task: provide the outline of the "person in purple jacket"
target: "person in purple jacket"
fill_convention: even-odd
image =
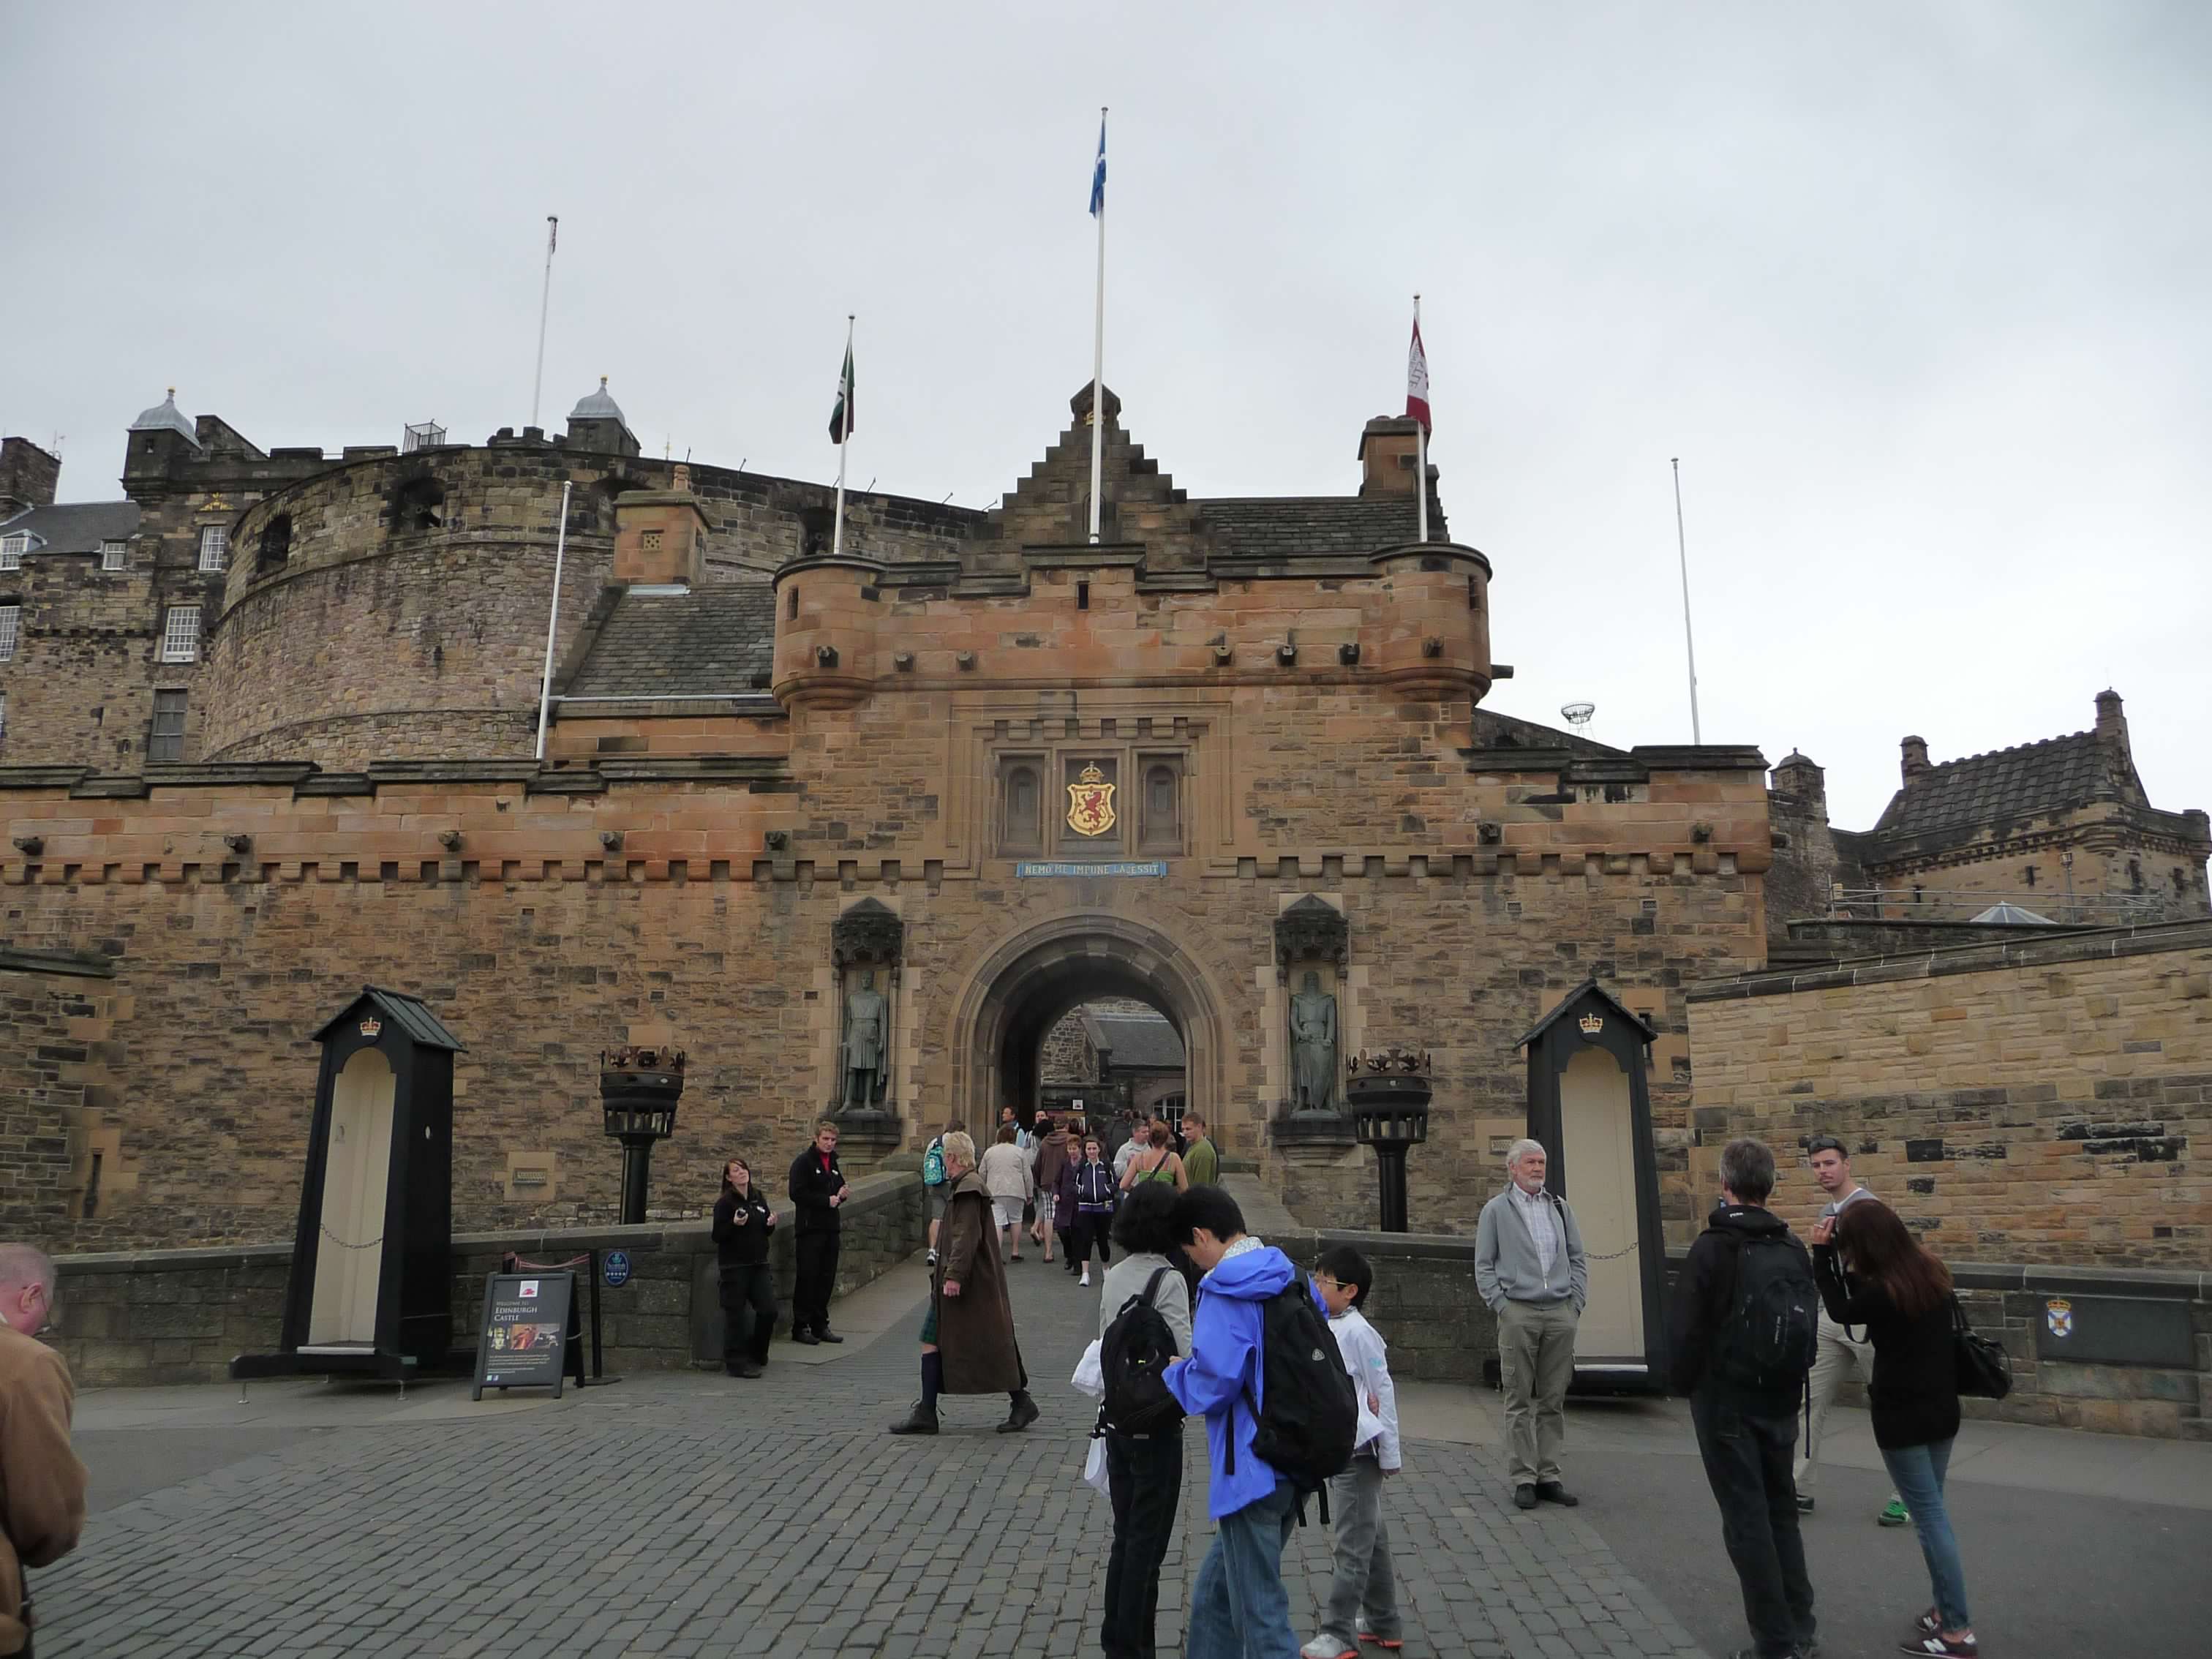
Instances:
[[[1186,1411],[1206,1418],[1211,1472],[1209,1509],[1218,1532],[1192,1590],[1185,1650],[1189,1659],[1297,1659],[1297,1649],[1281,1573],[1281,1557],[1296,1522],[1297,1497],[1293,1486],[1252,1451],[1259,1411],[1263,1404],[1262,1304],[1294,1282],[1297,1271],[1284,1253],[1245,1233],[1242,1213],[1232,1197],[1218,1186],[1197,1186],[1176,1199],[1173,1225],[1184,1249],[1203,1273],[1190,1356],[1168,1365],[1163,1380]]]

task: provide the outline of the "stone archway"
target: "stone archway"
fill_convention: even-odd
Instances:
[[[1227,1054],[1222,999],[1197,961],[1177,943],[1151,927],[1120,915],[1086,914],[1061,917],[1025,930],[990,951],[968,975],[954,1004],[951,1046],[952,1113],[980,1130],[994,1121],[1001,1104],[1017,1104],[1034,1084],[1042,1038],[1067,1011],[1099,998],[1123,996],[1146,1002],[1172,1022],[1184,1047],[1188,1103],[1215,1122],[1227,1108]]]

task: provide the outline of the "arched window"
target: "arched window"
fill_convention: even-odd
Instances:
[[[289,514],[280,514],[270,520],[261,532],[258,552],[258,564],[264,568],[281,565],[288,562],[292,536],[292,519]]]
[[[1162,759],[1146,763],[1143,773],[1143,792],[1141,800],[1140,845],[1147,850],[1172,851],[1180,849],[1180,769],[1172,761]]]
[[[1004,818],[1001,838],[1004,848],[1014,851],[1032,851],[1040,848],[1042,842],[1041,775],[1036,764],[1024,761],[1008,765],[1003,774]]]

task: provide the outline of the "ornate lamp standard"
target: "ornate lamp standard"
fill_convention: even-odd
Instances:
[[[1348,1062],[1347,1096],[1358,1143],[1373,1147],[1377,1157],[1380,1193],[1380,1231],[1402,1233],[1408,1231],[1406,1160],[1408,1148],[1425,1140],[1432,1092],[1429,1054],[1394,1048],[1384,1053],[1356,1054]]]
[[[685,1054],[649,1048],[625,1047],[600,1054],[605,1134],[623,1144],[621,1224],[639,1224],[645,1221],[653,1145],[673,1134],[678,1100],[684,1086]]]

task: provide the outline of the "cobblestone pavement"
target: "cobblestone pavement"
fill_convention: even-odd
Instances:
[[[137,1497],[96,1516],[77,1554],[35,1579],[41,1659],[370,1655],[506,1659],[506,1656],[938,1655],[1094,1655],[1110,1524],[1104,1500],[1079,1479],[1091,1407],[1065,1382],[1095,1327],[1096,1291],[1080,1291],[1054,1265],[1012,1267],[1021,1336],[1044,1419],[1024,1436],[997,1436],[1004,1400],[947,1400],[945,1434],[933,1441],[884,1435],[918,1392],[914,1321],[829,1364],[775,1364],[760,1383],[692,1375],[644,1376],[541,1407],[325,1432]],[[1416,1441],[1389,1497],[1410,1656],[1693,1656],[1700,1650],[1577,1514],[1512,1510],[1493,1458],[1485,1449]],[[1162,1651],[1177,1650],[1189,1583],[1209,1542],[1200,1427],[1193,1425],[1182,1523],[1166,1564],[1160,1624]],[[1327,1586],[1328,1535],[1318,1525],[1299,1532],[1285,1562],[1302,1640]]]

